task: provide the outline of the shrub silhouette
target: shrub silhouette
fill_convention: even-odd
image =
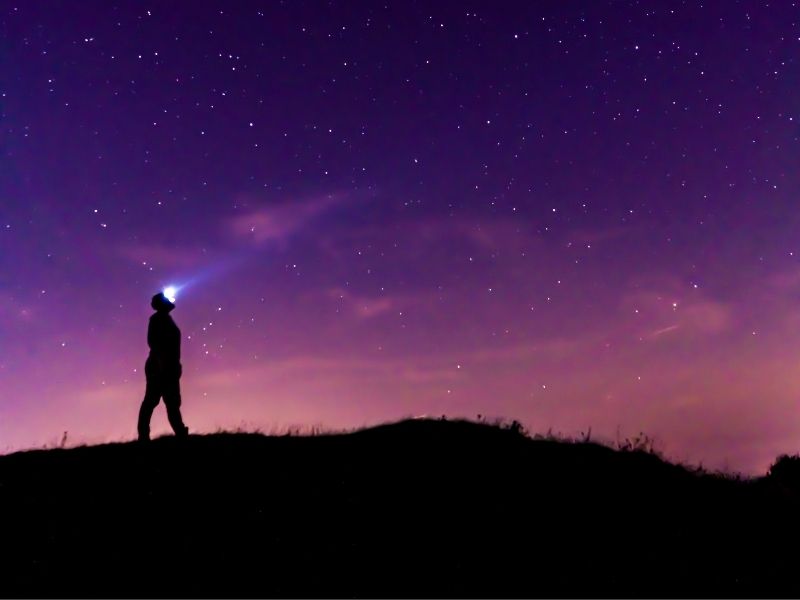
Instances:
[[[640,431],[639,435],[619,441],[617,442],[616,449],[627,452],[640,452],[650,454],[659,454],[655,447],[655,440]]]
[[[768,475],[771,479],[791,488],[800,488],[800,455],[788,455],[784,454],[779,456],[769,469]]]

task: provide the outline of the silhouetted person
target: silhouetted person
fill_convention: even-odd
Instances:
[[[170,425],[177,436],[186,436],[189,430],[183,423],[180,411],[181,400],[179,380],[182,374],[182,366],[180,362],[181,333],[169,313],[176,307],[162,292],[152,297],[151,306],[156,312],[150,317],[147,336],[150,352],[145,364],[146,386],[145,396],[140,408],[138,422],[138,436],[141,441],[149,440],[150,422],[153,411],[163,396]]]

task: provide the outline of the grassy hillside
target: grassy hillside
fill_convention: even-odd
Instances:
[[[797,535],[800,531],[800,497],[792,488],[793,473],[745,481],[694,473],[644,452],[615,450],[596,444],[530,439],[517,430],[469,422],[412,420],[347,434],[306,437],[227,434],[158,439],[144,446],[135,443],[18,453],[0,458],[1,565],[0,596],[316,596],[335,597],[454,596],[799,595]]]

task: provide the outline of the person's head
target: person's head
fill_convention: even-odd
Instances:
[[[168,313],[175,308],[175,305],[165,296],[163,292],[159,292],[152,297],[151,303],[151,307],[155,310],[159,312],[164,312]]]

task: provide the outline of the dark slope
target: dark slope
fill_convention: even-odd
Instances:
[[[0,507],[2,519],[0,596],[359,596],[644,596],[798,595],[798,497],[767,478],[749,483],[698,475],[646,453],[614,451],[604,446],[529,439],[511,430],[476,423],[420,420],[403,422],[344,435],[301,437],[228,434],[157,439],[148,445],[116,444],[67,450],[33,451],[0,457]]]

